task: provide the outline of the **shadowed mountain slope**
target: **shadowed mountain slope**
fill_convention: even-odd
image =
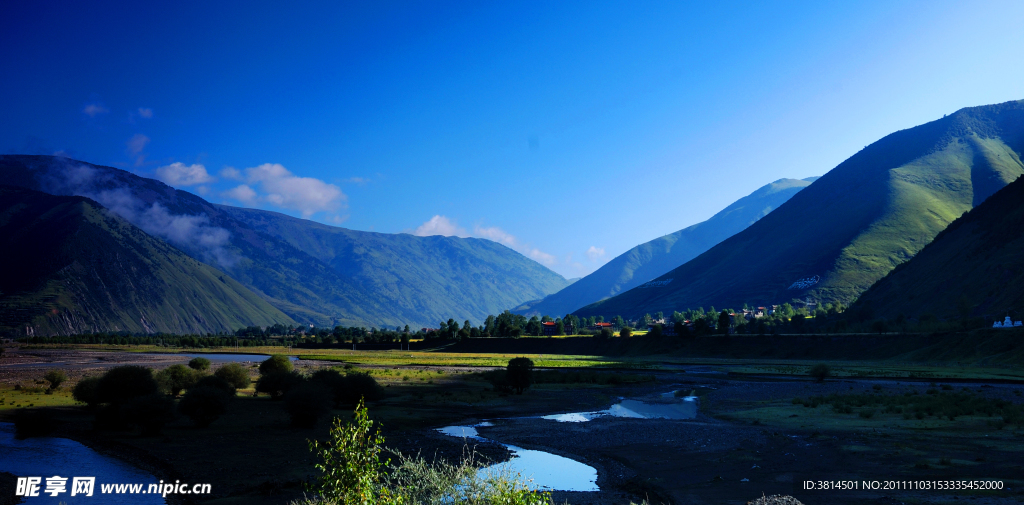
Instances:
[[[678,310],[700,306],[737,307],[746,303],[758,305],[787,302],[797,297],[848,304],[896,266],[914,256],[951,222],[1023,173],[1020,154],[1024,148],[1024,102],[1016,101],[996,105],[966,108],[941,119],[889,135],[858,152],[752,226],[726,240],[696,258],[648,283],[609,299],[579,309],[577,315],[636,316],[649,312]]]
[[[613,259],[594,272],[560,291],[541,300],[532,302],[519,307],[514,311],[528,316],[537,315],[561,316],[589,304],[615,295],[651,280],[683,264],[725,239],[746,228],[763,217],[818,178],[812,177],[803,180],[793,179],[781,179],[765,186],[738,200],[707,220],[671,234],[666,235],[635,247]]]
[[[1008,314],[1019,320],[1024,312],[1024,178],[1019,178],[952,223],[911,260],[897,267],[863,294],[852,308],[859,310],[868,307],[873,317],[894,318],[901,313],[910,317],[930,314],[946,319],[956,319],[966,314],[981,315],[1000,320]]]
[[[239,283],[217,270],[186,255],[163,241],[156,239],[87,198],[74,196],[55,196],[23,188],[0,186],[0,239],[4,268],[0,270],[0,332],[16,336],[67,334],[97,331],[200,333],[228,331],[250,325],[295,324],[290,318]]]

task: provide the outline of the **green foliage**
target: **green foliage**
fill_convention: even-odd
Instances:
[[[371,401],[376,401],[384,398],[384,390],[371,375],[355,371],[348,371],[344,376],[336,370],[319,370],[310,376],[310,381],[319,383],[326,387],[330,393],[335,406],[350,405],[356,405],[360,400]]]
[[[292,388],[302,384],[305,380],[301,375],[294,371],[290,372],[277,371],[261,375],[256,384],[256,392],[268,394],[275,400],[279,400]]]
[[[315,466],[322,474],[310,490],[317,494],[316,498],[294,502],[290,505],[406,504],[411,505],[551,505],[550,493],[532,490],[517,474],[483,469],[472,453],[454,464],[442,460],[429,462],[419,456],[409,457],[390,450],[397,458],[393,464],[389,458],[381,462],[384,440],[379,430],[369,418],[365,406],[360,402],[355,411],[354,419],[347,424],[339,418],[334,419],[328,440],[324,442],[310,441],[308,445],[319,461]]]
[[[251,381],[247,368],[242,367],[239,363],[231,362],[219,368],[213,375],[220,378],[237,389],[244,389],[250,387]]]
[[[131,400],[121,407],[121,413],[130,424],[140,427],[143,436],[155,436],[160,434],[163,426],[174,418],[174,403],[164,395],[155,393],[136,397]]]
[[[100,382],[100,377],[85,377],[76,384],[72,391],[73,398],[77,401],[88,404],[91,408],[100,403],[98,393],[98,386]]]
[[[96,387],[96,402],[118,404],[127,402],[135,398],[157,393],[159,389],[158,383],[154,378],[151,369],[135,365],[125,365],[112,368],[105,373],[99,380]]]
[[[259,370],[261,375],[269,374],[279,372],[289,373],[295,368],[288,357],[289,356],[279,355],[274,355],[260,363]]]
[[[534,363],[531,359],[523,357],[520,357],[509,360],[506,370],[506,374],[508,385],[515,390],[517,394],[522,394],[524,390],[532,384]]]
[[[831,368],[827,364],[821,363],[811,367],[808,371],[808,375],[814,378],[819,382],[822,382],[831,375]]]
[[[179,364],[174,364],[158,372],[155,377],[160,389],[168,393],[172,396],[179,396],[182,390],[187,389],[193,386],[197,379],[197,372],[189,367]]]
[[[209,387],[222,391],[230,397],[233,398],[236,394],[236,388],[221,377],[213,376],[205,376],[200,379],[194,384],[193,388]]]
[[[350,505],[393,504],[403,503],[401,499],[385,486],[383,467],[389,464],[390,460],[380,461],[384,440],[378,428],[374,428],[364,404],[361,400],[355,409],[353,421],[346,423],[336,417],[333,422],[326,442],[309,441],[310,449],[319,460],[315,467],[322,472],[313,490],[325,499],[336,503]]]
[[[209,359],[201,357],[197,357],[190,360],[188,364],[189,368],[197,371],[202,372],[209,370],[211,366],[211,362]]]
[[[227,390],[207,383],[190,389],[179,402],[178,409],[184,415],[190,418],[197,427],[206,427],[224,413],[232,397]],[[218,379],[214,377],[207,377],[206,379]],[[220,380],[225,385],[227,383]]]
[[[51,391],[57,389],[61,384],[67,380],[67,375],[63,370],[55,369],[47,372],[44,376],[44,380],[49,381],[49,388]]]
[[[620,330],[619,335],[620,337],[625,338],[630,338],[632,335],[632,330],[633,329],[628,326],[623,326]]]

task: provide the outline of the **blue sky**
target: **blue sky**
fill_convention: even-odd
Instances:
[[[962,107],[1024,98],[1024,66],[1020,65],[1022,2],[805,2],[765,3],[687,2],[378,2],[351,3],[108,3],[5,2],[0,9],[0,152],[65,155],[158,178],[215,202],[259,207],[360,230],[455,234],[500,240],[569,278],[585,274],[633,246],[703,220],[754,189],[779,178],[820,175],[883,135],[941,117]]]

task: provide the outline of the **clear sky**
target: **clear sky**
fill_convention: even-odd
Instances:
[[[889,133],[941,117],[960,108],[1023,98],[1024,2],[624,2],[514,1],[502,2],[109,2],[0,2],[0,152],[66,155],[155,177],[219,203],[254,206],[360,230],[487,237],[507,244],[568,277],[582,276],[635,245],[704,220],[733,201],[774,179],[821,175],[864,146]]]

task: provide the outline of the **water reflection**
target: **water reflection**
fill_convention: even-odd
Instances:
[[[0,471],[23,477],[42,477],[44,489],[47,477],[58,476],[67,477],[67,492],[52,497],[41,492],[39,497],[28,497],[23,499],[25,504],[55,504],[63,502],[69,504],[167,504],[159,495],[139,494],[131,495],[101,494],[100,484],[144,484],[144,491],[150,484],[160,482],[157,478],[124,462],[98,453],[88,447],[69,439],[50,437],[31,438],[23,440],[16,439],[14,423],[0,423]],[[96,477],[93,496],[70,496],[70,488],[73,477]]]
[[[599,491],[597,484],[597,471],[592,467],[568,458],[543,451],[525,449],[507,444],[501,444],[511,452],[512,457],[509,461],[489,466],[481,471],[501,474],[507,472],[516,473],[527,479],[531,479],[534,486],[550,490],[569,491]],[[488,439],[480,437],[476,427],[492,425],[489,421],[475,425],[467,426],[449,426],[436,430],[446,435],[483,441]]]
[[[605,410],[600,411],[567,413],[542,416],[543,419],[554,420],[560,422],[587,422],[599,417],[608,416],[623,418],[648,419],[692,419],[696,417],[697,407],[696,397],[691,396],[681,398],[682,402],[662,403],[649,403],[625,399]]]

